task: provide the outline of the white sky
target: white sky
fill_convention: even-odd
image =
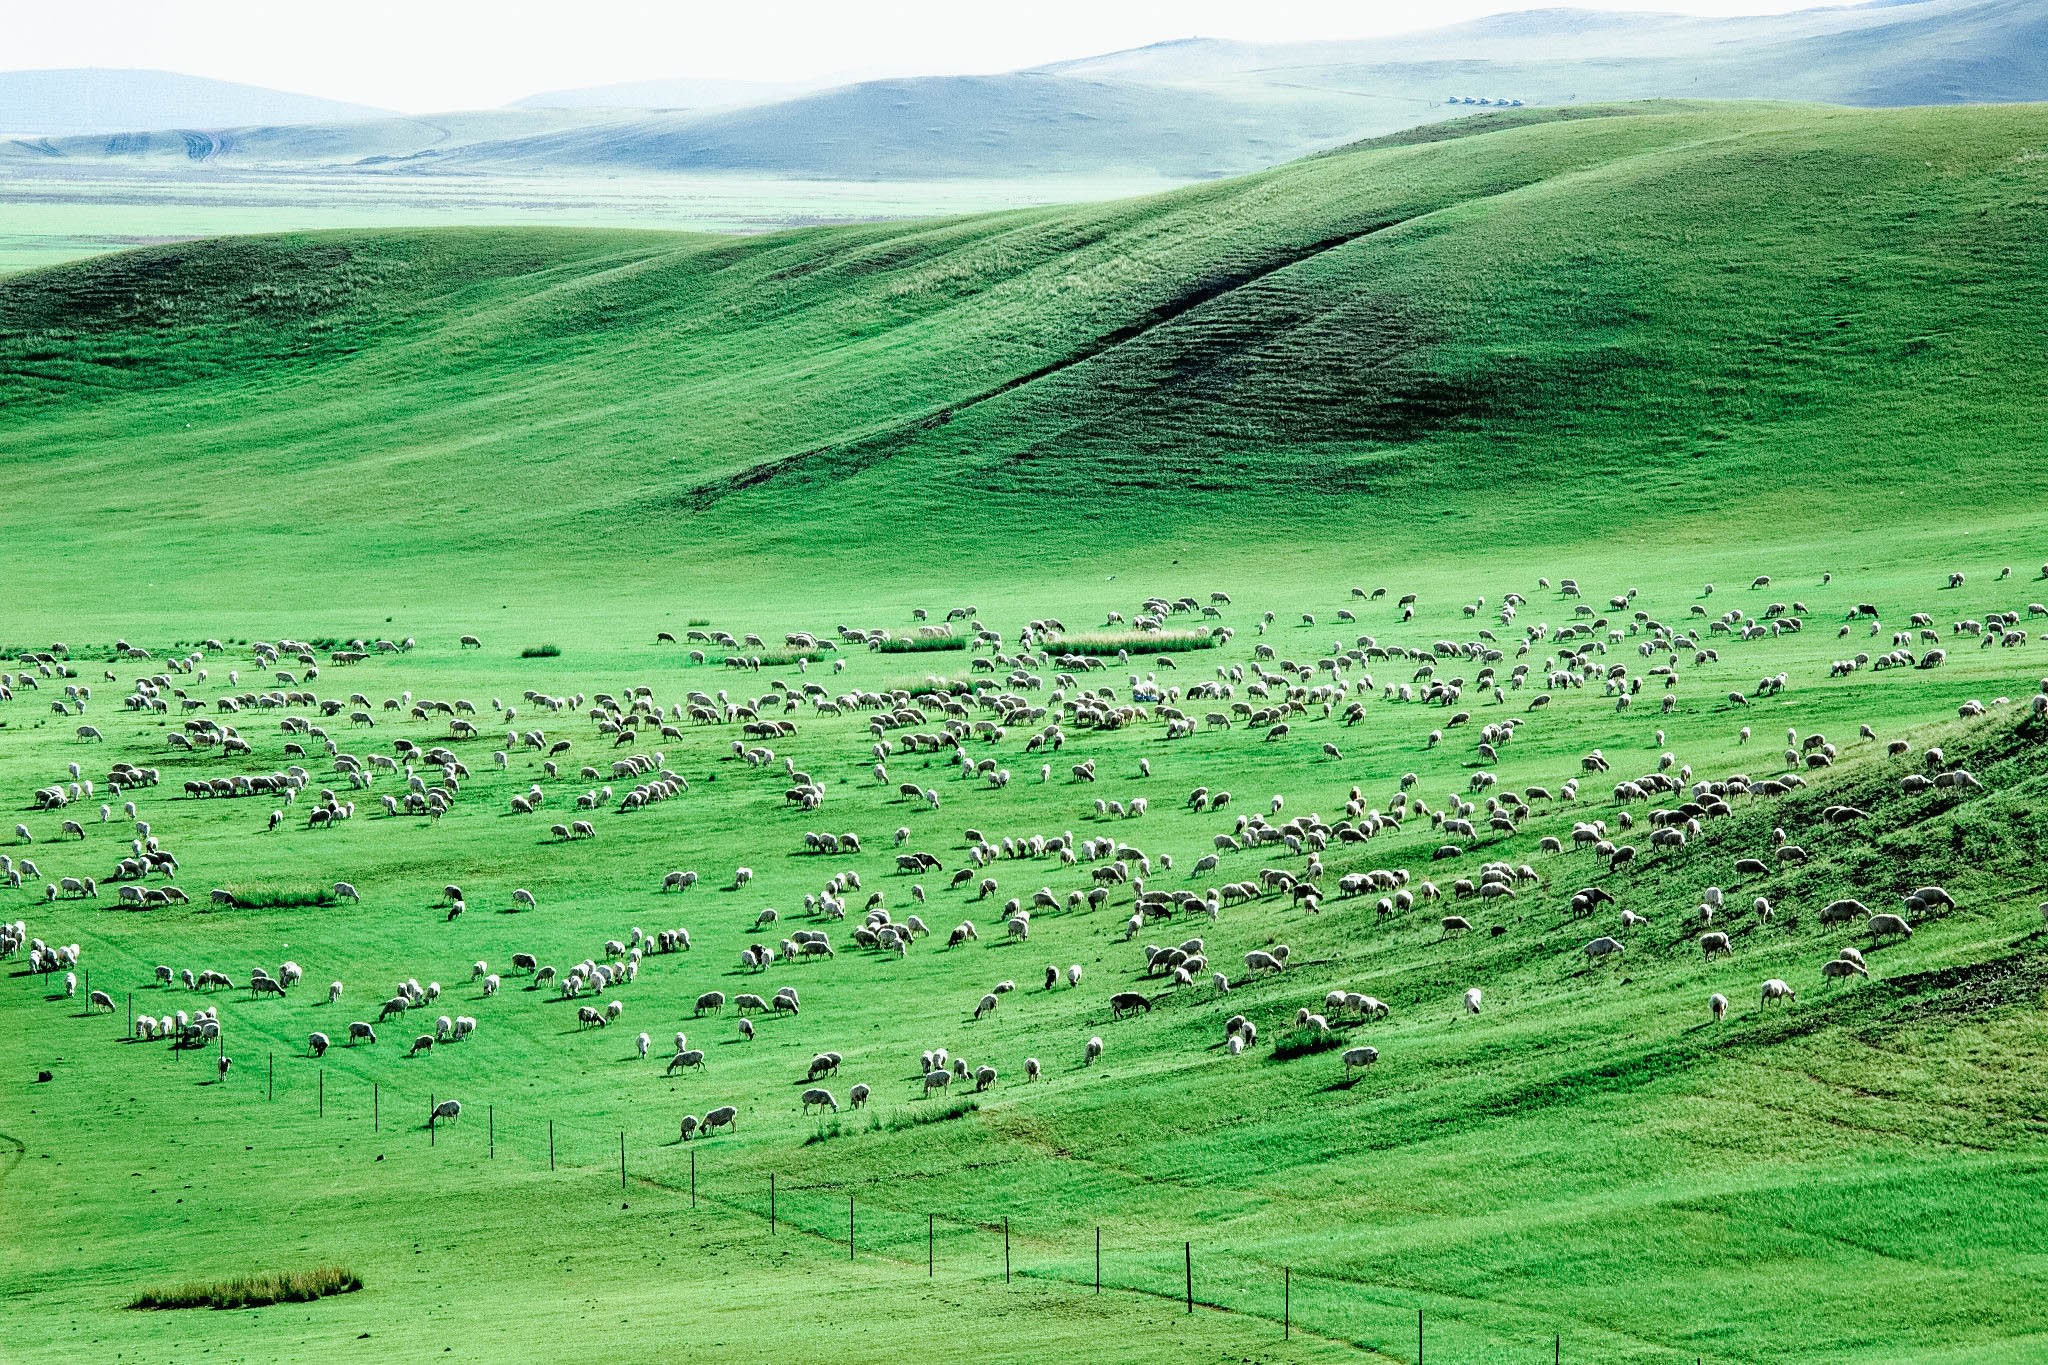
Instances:
[[[489,107],[538,91],[678,76],[771,80],[999,71],[1193,35],[1274,41],[1362,37],[1431,27],[1531,5],[1502,0],[1087,0],[685,0],[73,0],[0,0],[0,69],[97,66],[165,69],[416,112]],[[1581,7],[1727,15],[1808,8],[1816,0],[1572,0]]]

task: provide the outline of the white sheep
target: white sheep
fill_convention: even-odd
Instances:
[[[1479,988],[1475,987],[1467,990],[1464,994],[1463,1000],[1465,1009],[1468,1014],[1475,1015],[1480,1013],[1482,1001],[1482,992]]]

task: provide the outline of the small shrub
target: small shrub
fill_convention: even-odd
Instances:
[[[305,1302],[331,1295],[355,1292],[364,1288],[361,1278],[346,1267],[330,1265],[302,1271],[267,1272],[210,1282],[190,1282],[172,1287],[142,1291],[130,1304],[131,1308],[148,1310],[195,1308],[234,1309],[265,1306],[283,1302]]]
[[[1285,1060],[1339,1048],[1345,1043],[1343,1036],[1332,1030],[1317,1030],[1309,1028],[1295,1028],[1281,1035],[1276,1040],[1272,1054],[1275,1060]]]
[[[1122,652],[1133,654],[1157,654],[1175,651],[1213,648],[1217,643],[1217,638],[1206,630],[1148,630],[1098,631],[1055,636],[1044,642],[1044,647],[1055,654],[1069,654],[1095,656],[1112,656]]]
[[[561,655],[561,648],[553,643],[524,647],[519,654],[522,659],[542,658],[555,658]]]

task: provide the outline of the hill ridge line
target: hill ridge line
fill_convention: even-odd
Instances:
[[[963,413],[1103,355],[1224,296],[1355,241],[1428,216],[1446,205],[1405,217],[1381,221],[1282,252],[1257,267],[1227,273],[1200,284],[1148,310],[1138,318],[1093,338],[1055,359],[954,402],[947,403],[918,418],[869,435],[826,444],[753,465],[724,479],[697,485],[685,496],[695,510],[706,510],[726,496],[749,489],[839,452],[854,456],[870,451],[872,458],[859,461],[852,472],[863,471],[881,458],[888,448],[946,424]]]

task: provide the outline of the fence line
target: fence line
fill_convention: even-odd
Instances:
[[[891,1228],[914,1219],[916,1211],[926,1212],[925,1245],[928,1278],[936,1278],[938,1223],[944,1218],[952,1235],[949,1245],[972,1247],[972,1239],[987,1238],[986,1272],[966,1268],[974,1256],[948,1257],[950,1269],[977,1279],[994,1277],[994,1240],[999,1237],[1003,1280],[1009,1284],[1018,1272],[1042,1283],[1089,1290],[1086,1242],[1079,1246],[1083,1266],[1068,1270],[1056,1263],[1071,1257],[1056,1251],[1050,1264],[1014,1266],[1012,1219],[982,1220],[938,1210],[887,1210],[858,1217],[857,1192],[835,1182],[790,1187],[771,1169],[753,1197],[714,1180],[712,1189],[699,1189],[698,1157],[702,1145],[678,1137],[646,1143],[658,1154],[688,1147],[688,1174],[665,1180],[658,1165],[635,1164],[627,1130],[614,1130],[621,1189],[637,1184],[685,1200],[695,1210],[700,1196],[711,1209],[762,1219],[776,1235],[787,1225],[795,1234],[828,1245],[844,1245],[848,1259],[877,1258],[908,1270],[915,1266],[907,1253],[915,1244],[915,1235]],[[1226,1287],[1198,1300],[1194,1293],[1195,1260],[1192,1239],[1184,1239],[1180,1284],[1172,1287],[1133,1280],[1120,1283],[1104,1279],[1102,1225],[1094,1225],[1092,1287],[1096,1295],[1108,1289],[1163,1300],[1177,1300],[1185,1315],[1199,1307],[1279,1326],[1283,1340],[1293,1339],[1293,1264],[1269,1265],[1252,1256],[1221,1250],[1205,1261],[1213,1266],[1218,1259],[1235,1274],[1210,1275],[1205,1282]],[[1304,1328],[1329,1342],[1398,1357],[1394,1334],[1400,1331],[1372,1298],[1370,1288],[1337,1277],[1308,1272],[1308,1283],[1327,1287],[1316,1299],[1349,1299],[1347,1316],[1363,1315],[1389,1335],[1379,1341],[1361,1340],[1339,1328]],[[544,1121],[548,1170],[593,1171],[604,1158],[593,1156],[606,1134],[549,1118]],[[302,1072],[287,1071],[284,1102],[311,1100],[315,1115],[320,1121],[361,1122],[361,1110],[352,1110],[340,1091],[341,1109],[329,1117],[326,1066],[316,1068],[314,1096],[306,1097]],[[471,1159],[496,1160],[498,1136],[507,1137],[509,1156],[529,1153],[519,1136],[528,1132],[512,1114],[502,1135],[496,1120],[496,1105],[486,1102],[483,1151]],[[412,1135],[425,1128],[432,1151],[448,1127],[453,1153],[463,1153],[462,1128],[445,1120],[400,1125],[393,1132]],[[1416,1307],[1414,1360],[1421,1365],[1426,1347],[1442,1330],[1440,1322],[1426,1338],[1424,1308]],[[1270,1302],[1264,1307],[1245,1306],[1246,1286],[1261,1279],[1273,1281]],[[381,1134],[382,1079],[367,1079],[373,1133]],[[1156,1269],[1169,1245],[1133,1250],[1125,1263]],[[273,1053],[257,1103],[279,1103]],[[832,1230],[825,1200],[844,1195],[844,1226]],[[532,1157],[538,1162],[543,1120],[535,1117],[530,1128]],[[1042,1248],[1066,1247],[1065,1239],[1057,1234],[1030,1239]],[[1562,1332],[1553,1333],[1553,1359],[1562,1364]],[[171,1049],[174,1063],[179,1052],[211,1050],[201,1045]],[[430,1092],[424,1114],[432,1114],[437,1092]],[[401,1112],[411,1101],[398,1094]],[[759,1179],[756,1167],[748,1178]]]

